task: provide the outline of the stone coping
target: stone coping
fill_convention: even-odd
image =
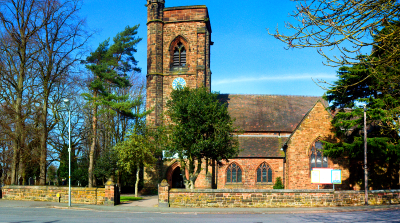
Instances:
[[[34,185],[36,186],[30,185],[7,185],[1,188],[2,189],[29,189],[48,190],[60,190],[64,189],[67,190],[70,188],[67,186],[40,186]],[[71,190],[79,190],[92,191],[101,190],[105,190],[105,188],[97,188],[77,187],[71,187]]]
[[[350,194],[364,193],[364,191],[344,190],[337,191],[330,189],[308,190],[288,190],[282,189],[284,190],[272,189],[172,189],[168,192],[171,193],[352,193]],[[367,192],[369,193],[400,193],[400,189],[395,189],[391,190],[371,190]]]
[[[195,5],[191,6],[186,6],[172,7],[168,7],[163,9],[163,11],[181,10],[188,9],[201,9],[205,8],[207,9],[206,5]]]
[[[173,193],[332,193],[335,191],[331,189],[310,190],[288,190],[268,189],[192,189],[194,190],[188,189],[172,189],[168,192]]]

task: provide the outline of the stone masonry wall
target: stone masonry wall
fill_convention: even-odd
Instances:
[[[283,159],[277,159],[255,158],[240,158],[236,159],[229,159],[229,163],[223,162],[223,165],[219,166],[218,170],[217,183],[218,189],[227,188],[253,189],[272,189],[276,179],[276,177],[283,177]],[[242,172],[242,183],[226,183],[226,171],[228,167],[231,163],[235,163],[241,168]],[[272,170],[272,183],[257,183],[257,169],[264,161],[269,165]]]
[[[198,190],[172,189],[169,192],[169,203],[170,207],[195,207],[199,208],[204,207],[316,207],[321,206],[325,207],[330,206],[355,206],[364,205],[364,191],[344,191],[322,190],[266,190],[232,189],[222,189],[212,190],[208,189]],[[400,204],[400,190],[380,190],[378,191],[369,191],[369,205],[379,205]]]
[[[316,141],[319,140],[335,142],[337,141],[334,134],[333,127],[331,124],[332,117],[321,102],[317,102],[310,112],[306,116],[294,133],[288,143],[286,168],[285,173],[286,177],[285,184],[285,189],[317,189],[319,185],[311,184],[310,169],[310,152],[312,144]],[[340,189],[348,189],[348,180],[349,176],[348,161],[345,159],[332,159],[328,158],[328,168],[341,169],[342,171],[342,185],[335,185],[335,188]],[[329,185],[323,187],[333,187]]]
[[[1,188],[3,197],[1,199],[12,200],[21,200],[42,201],[57,202],[68,203],[68,187],[44,186],[5,186]],[[114,201],[114,191],[108,191],[104,188],[94,188],[72,187],[71,190],[71,203],[89,204],[104,205],[106,200],[110,200]],[[57,193],[61,194],[60,198],[57,197]]]
[[[172,83],[175,78],[180,77],[184,78],[189,88],[196,88],[204,85],[210,88],[211,71],[210,70],[210,53],[211,29],[206,6],[195,6],[164,8],[164,1],[148,1],[147,46],[147,87],[146,110],[154,109],[146,118],[148,125],[160,125],[162,122],[160,116],[165,110],[166,102],[170,99],[170,95],[172,90]],[[178,42],[182,42],[186,50],[186,68],[175,70],[171,70],[172,55],[175,47]],[[167,117],[166,122],[170,121]]]
[[[172,90],[172,83],[175,78],[182,77],[186,82],[186,86],[190,88],[197,88],[204,85],[211,89],[210,53],[211,33],[208,11],[206,6],[190,6],[165,8],[165,1],[161,0],[147,0],[147,64],[146,109],[153,111],[146,118],[146,122],[148,126],[164,124],[170,121],[169,117],[160,117],[166,110],[166,104],[170,97]],[[186,66],[172,69],[171,65],[173,58],[174,49],[179,42],[183,44],[186,50]],[[146,167],[144,176],[145,188],[156,188],[160,178],[157,173],[158,167],[154,166],[149,168]],[[200,186],[204,180],[201,176],[198,181]]]
[[[203,48],[204,46],[204,36],[202,39],[200,35],[197,30],[205,27],[205,22],[186,22],[182,23],[170,23],[164,25],[163,34],[163,70],[163,74],[171,74],[180,75],[177,73],[170,71],[172,59],[171,51],[172,43],[176,37],[181,36],[188,42],[184,42],[187,54],[186,59],[187,65],[189,70],[185,72],[189,74],[196,74],[196,69],[197,65],[204,65],[203,62],[206,56]]]
[[[165,160],[164,161],[164,165],[168,167],[163,174],[164,177],[167,181],[170,186],[172,186],[172,175],[176,168],[178,167],[180,168],[181,166],[178,160],[176,159],[167,160],[169,159]],[[206,162],[207,161],[203,160],[201,168],[201,171],[197,178],[195,182],[195,188],[204,188],[202,189],[209,187],[210,185],[209,179],[206,178]],[[209,173],[213,172],[212,171],[212,165],[211,161],[209,161],[208,170]],[[185,176],[188,180],[189,176],[189,173],[187,169],[186,170],[186,176]],[[195,162],[195,166],[197,166],[197,162]]]

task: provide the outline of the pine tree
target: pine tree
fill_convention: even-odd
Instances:
[[[90,93],[82,94],[91,105],[93,110],[92,125],[93,136],[89,154],[89,170],[88,177],[89,187],[94,187],[94,181],[93,169],[94,165],[94,156],[97,145],[97,127],[98,115],[105,112],[114,112],[121,116],[132,118],[138,117],[142,117],[146,114],[133,114],[132,109],[143,101],[140,97],[134,101],[129,100],[129,95],[122,95],[118,93],[118,89],[125,89],[131,86],[129,79],[130,73],[141,70],[137,67],[137,62],[133,55],[137,51],[136,46],[141,40],[141,38],[136,37],[137,33],[138,25],[131,27],[126,27],[125,30],[117,34],[113,39],[113,43],[110,46],[109,39],[101,43],[97,49],[86,59],[86,67],[94,76],[89,85]]]

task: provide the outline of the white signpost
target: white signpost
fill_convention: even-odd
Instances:
[[[342,180],[341,179],[341,170],[329,168],[313,168],[311,172],[311,183],[314,184],[318,184],[318,188],[319,188],[319,184],[333,184],[333,190],[334,188],[334,184],[341,184]]]

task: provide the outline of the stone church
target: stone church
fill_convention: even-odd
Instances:
[[[318,97],[263,95],[220,94],[220,101],[226,102],[231,116],[236,119],[235,124],[243,130],[239,136],[240,152],[238,156],[220,165],[213,163],[207,165],[209,175],[205,173],[206,164],[204,164],[202,172],[196,181],[195,188],[219,188],[272,189],[277,177],[281,178],[286,189],[315,189],[319,186],[311,183],[311,167],[326,167],[342,170],[342,184],[335,187],[341,189],[348,189],[349,169],[346,159],[338,160],[325,157],[322,153],[322,141],[336,141],[331,124],[332,116],[326,108],[327,104],[322,98]],[[194,6],[170,7],[165,8],[165,0],[147,0],[147,96],[146,107],[154,110],[147,118],[147,124],[160,125],[163,121],[160,116],[165,109],[166,103],[173,88],[177,85],[187,86],[191,88],[205,86],[211,89],[210,50],[213,43],[211,38],[212,30],[207,7],[202,5]],[[174,159],[161,158],[158,167],[145,169],[145,184],[150,187],[155,186],[163,179],[167,179],[171,188],[179,188],[183,186],[179,163]],[[331,188],[333,185],[325,185],[324,188]]]

